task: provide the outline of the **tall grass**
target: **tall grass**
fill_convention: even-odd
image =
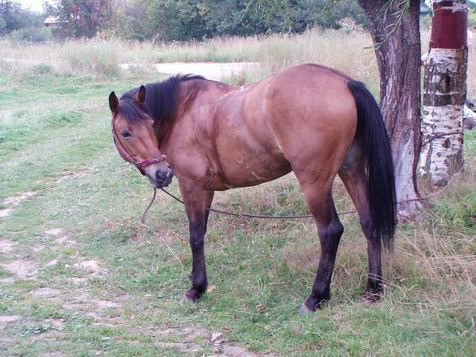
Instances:
[[[350,33],[334,30],[322,30],[315,28],[301,34],[289,35],[274,34],[265,36],[243,37],[224,37],[201,41],[193,41],[185,43],[172,43],[154,44],[150,42],[124,41],[119,39],[99,40],[72,40],[59,43],[40,43],[30,44],[9,39],[0,39],[0,68],[14,69],[23,71],[37,65],[44,65],[61,74],[88,75],[103,77],[118,76],[122,74],[120,64],[135,64],[135,71],[154,72],[154,63],[179,62],[259,62],[262,67],[254,72],[223,79],[236,83],[258,80],[271,73],[299,63],[314,63],[326,65],[338,69],[367,84],[373,93],[377,94],[379,86],[378,70],[370,36],[367,32],[357,31]],[[476,41],[470,41],[469,46],[468,75],[468,95],[476,98]],[[426,53],[429,37],[429,30],[422,30],[422,53]]]
[[[68,41],[61,43],[47,43],[31,44],[4,39],[0,41],[0,68],[22,72],[29,71],[32,67],[47,66],[51,70],[61,74],[66,74],[98,76],[114,76],[119,75],[119,54],[121,46],[116,42],[112,41],[92,40],[82,40]]]
[[[371,39],[367,33],[357,31],[349,34],[341,31],[312,29],[302,34],[289,36],[275,35],[252,37],[229,37],[212,39],[203,42],[173,43],[155,45],[148,42],[127,42],[116,39],[106,40],[81,40],[58,43],[26,44],[4,39],[0,41],[0,58],[20,68],[41,64],[47,65],[59,73],[80,74],[95,74],[101,76],[118,75],[120,63],[140,64],[146,69],[156,62],[260,62],[263,68],[258,75],[259,77],[292,65],[305,62],[324,64],[341,70],[375,87],[377,71],[373,50],[368,48],[371,44]]]
[[[368,33],[361,31],[347,32],[332,30],[322,30],[315,28],[301,34],[289,35],[274,34],[265,36],[216,38],[204,41],[195,41],[184,43],[172,43],[154,44],[150,42],[124,41],[119,39],[99,40],[73,40],[60,43],[41,43],[31,44],[4,39],[0,39],[0,67],[14,68],[21,71],[42,63],[60,74],[91,75],[102,77],[117,76],[121,74],[120,64],[137,64],[140,71],[147,72],[154,71],[153,64],[169,62],[259,62],[262,68],[253,73],[247,73],[240,77],[229,78],[226,80],[238,83],[260,79],[271,73],[299,63],[314,63],[326,65],[338,69],[367,84],[374,94],[378,93],[379,84],[378,71],[371,39]],[[472,97],[476,97],[476,40],[469,43],[468,94]],[[427,51],[429,34],[427,30],[422,30],[422,54]]]

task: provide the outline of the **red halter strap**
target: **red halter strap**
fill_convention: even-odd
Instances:
[[[136,166],[142,175],[146,175],[144,170],[149,166],[159,163],[166,160],[166,156],[162,155],[158,158],[148,159],[141,161],[137,161],[128,151],[122,144],[117,135],[114,125],[114,121],[112,121],[112,131],[114,143],[119,152],[120,155],[124,160],[129,162]]]

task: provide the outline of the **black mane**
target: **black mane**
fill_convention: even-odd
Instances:
[[[133,122],[139,120],[143,120],[145,117],[144,112],[151,116],[157,124],[162,123],[173,117],[176,109],[180,86],[183,81],[198,79],[205,80],[203,76],[186,74],[188,75],[176,75],[164,81],[156,83],[150,83],[145,85],[146,91],[144,106],[142,109],[135,100],[139,87],[130,90],[122,95],[120,99],[121,100],[120,109],[126,120]]]

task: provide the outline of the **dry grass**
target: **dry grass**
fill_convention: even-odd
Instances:
[[[154,45],[150,43],[126,42],[114,39],[106,41],[100,40],[89,40],[67,41],[63,43],[29,44],[14,42],[4,39],[0,41],[0,57],[9,67],[13,64],[20,70],[40,64],[50,66],[54,71],[65,74],[95,74],[101,76],[118,75],[120,63],[129,63],[140,64],[146,68],[155,63],[162,62],[234,62],[249,61],[260,62],[264,69],[259,73],[249,76],[246,80],[256,78],[295,64],[308,62],[322,64],[337,68],[369,84],[372,89],[377,89],[377,70],[373,50],[367,48],[372,42],[367,33],[361,32],[348,33],[331,30],[322,31],[315,28],[300,35],[285,36],[275,35],[259,37],[232,37],[212,39],[204,42],[176,43],[159,45]]]
[[[419,309],[431,308],[440,311],[448,309],[465,320],[476,314],[476,214],[476,193],[474,185],[476,181],[476,169],[475,152],[471,149],[467,154],[466,171],[454,179],[441,195],[433,200],[433,207],[420,210],[416,222],[401,222],[396,236],[394,253],[385,255],[384,260],[387,291],[385,299],[391,305],[407,304]],[[299,192],[297,180],[292,176],[288,176],[277,181],[252,188],[234,190],[218,195],[215,205],[221,208],[265,213],[278,215],[306,213],[306,208]],[[318,241],[313,220],[302,220],[294,223],[287,221],[260,222],[251,228],[253,232],[273,232],[278,240],[285,235],[286,243],[281,252],[281,257],[288,271],[305,286],[308,282],[313,281],[319,252],[316,248]],[[342,302],[355,303],[355,295],[351,296],[354,289],[366,285],[367,256],[365,240],[355,214],[341,216],[345,229],[343,240],[339,249],[334,276],[335,288]],[[339,212],[348,211],[354,208],[341,182],[337,180],[334,189],[334,197]]]
[[[16,42],[5,39],[0,39],[0,68],[15,69],[19,71],[29,70],[32,66],[43,65],[58,73],[79,75],[116,76],[121,75],[120,64],[124,63],[141,65],[140,71],[146,72],[151,70],[154,63],[177,62],[259,62],[262,66],[261,70],[241,76],[228,78],[226,80],[238,84],[258,80],[275,71],[300,63],[316,63],[336,68],[367,84],[373,93],[377,94],[379,86],[378,71],[371,39],[368,33],[359,31],[348,33],[342,31],[313,29],[302,34],[286,36],[274,35],[250,37],[230,37],[216,38],[201,42],[154,44],[149,42],[123,41],[118,39],[102,40],[97,39],[68,41],[61,43],[49,43],[31,44]],[[469,43],[468,92],[469,97],[476,97],[476,40]],[[429,35],[428,29],[422,29],[422,54],[427,51]]]

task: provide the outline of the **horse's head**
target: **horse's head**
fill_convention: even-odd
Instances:
[[[123,159],[135,165],[143,175],[147,176],[154,187],[158,188],[167,186],[171,183],[173,176],[173,170],[167,161],[165,156],[159,150],[159,145],[154,128],[154,121],[147,111],[144,106],[146,91],[146,87],[142,86],[134,95],[123,96],[120,101],[113,91],[109,96],[109,104],[112,114],[112,130],[114,141],[116,148]]]

